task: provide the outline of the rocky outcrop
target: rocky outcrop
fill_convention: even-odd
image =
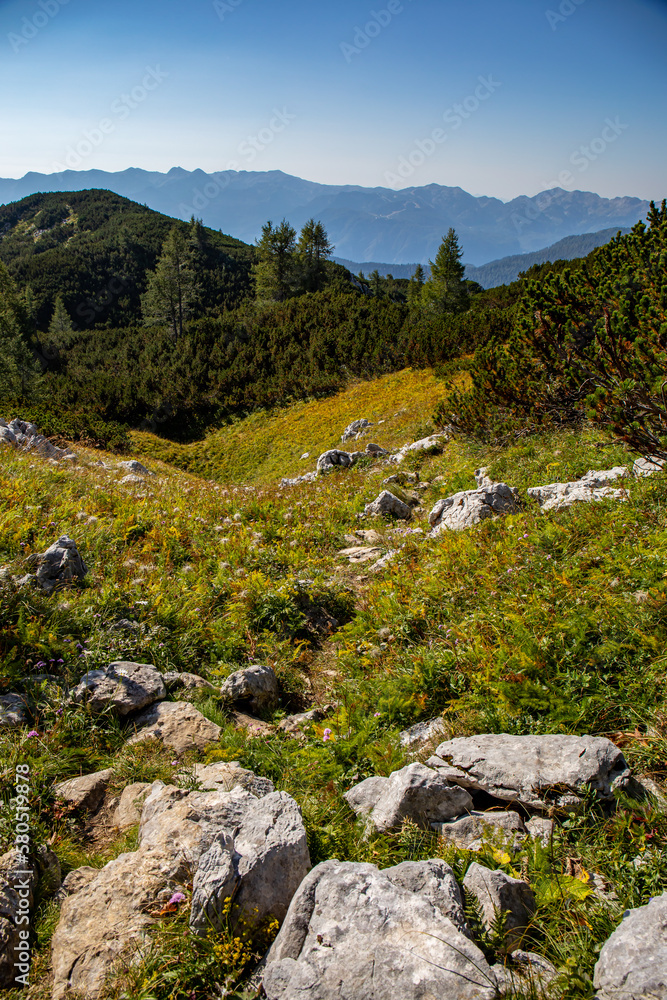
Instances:
[[[364,418],[363,418],[352,421],[346,428],[341,436],[341,442],[345,443],[349,440],[360,438],[367,429],[373,426],[371,422]]]
[[[87,573],[88,569],[81,556],[74,541],[67,536],[62,536],[43,553],[35,553],[29,556],[26,561],[31,567],[37,567],[35,577],[28,576],[19,582],[34,582],[46,592],[50,593],[56,589],[79,580],[83,580]]]
[[[577,502],[592,502],[610,498],[615,499],[627,499],[626,489],[613,489],[609,485],[628,476],[628,468],[623,466],[604,471],[589,470],[580,480],[564,483],[556,483],[530,488],[526,491],[528,496],[538,501],[543,511],[558,510],[566,508]]]
[[[636,460],[633,465],[633,475],[638,478],[650,476],[658,472],[663,471],[666,463],[664,459],[659,458],[655,456],[645,456]]]
[[[330,472],[335,468],[350,468],[354,463],[354,459],[351,453],[335,449],[331,449],[321,454],[317,461],[317,473],[324,474]]]
[[[521,816],[516,812],[493,811],[483,812],[473,810],[470,814],[452,821],[431,824],[432,828],[442,837],[459,847],[470,850],[477,848],[484,842],[515,848],[527,837],[527,831]]]
[[[630,773],[622,752],[606,738],[567,735],[521,736],[488,734],[451,740],[439,745],[434,756],[427,761],[428,766],[436,769],[447,781],[458,784],[472,792],[485,792],[501,800],[518,803],[535,811],[546,811],[552,806],[574,805],[579,801],[578,795],[589,785],[603,801],[612,797],[613,788],[627,780]]]
[[[108,784],[114,773],[113,769],[109,768],[98,772],[69,779],[56,784],[54,788],[54,793],[57,798],[66,802],[75,809],[84,809],[91,812],[96,810],[104,798]]]
[[[505,948],[509,953],[519,946],[525,934],[536,907],[534,893],[527,883],[519,879],[512,878],[500,870],[490,870],[474,862],[468,868],[463,884],[464,890],[476,898],[481,909],[483,921],[487,930],[491,930],[499,915],[504,915]]]
[[[40,434],[35,424],[16,418],[8,423],[0,418],[0,444],[4,443],[19,449],[35,453],[54,462],[66,461],[76,461],[76,455],[68,449],[62,449],[55,446],[47,438]]]
[[[194,749],[203,750],[211,744],[219,741],[221,728],[209,720],[198,710],[186,702],[160,702],[152,705],[133,719],[132,724],[136,731],[127,743],[134,744],[150,740],[157,740],[178,754]]]
[[[141,811],[144,802],[151,789],[150,783],[142,782],[135,782],[125,787],[120,797],[113,819],[114,825],[123,831],[140,823]]]
[[[414,872],[398,871],[401,867],[379,871],[374,865],[327,861],[313,870],[296,892],[284,923],[268,955],[262,984],[268,1000],[294,1000],[307,997],[311,1000],[390,998],[424,1000],[428,997],[445,997],[451,1000],[491,1000],[496,994],[496,980],[482,953],[433,899],[433,892],[420,892],[425,880],[432,883],[436,873],[420,878]]]
[[[412,515],[411,507],[405,503],[388,490],[383,490],[373,502],[365,505],[365,514],[369,516],[377,516],[384,515],[406,520],[410,519]]]
[[[409,819],[426,829],[431,824],[457,817],[472,809],[472,797],[463,789],[450,783],[435,770],[418,763],[414,763],[392,773],[389,778],[373,777],[365,780],[348,791],[344,797],[353,810],[359,815],[368,816],[368,821],[380,832],[400,828],[405,819]]]
[[[119,463],[119,468],[123,470],[128,474],[141,477],[152,476],[155,474],[149,470],[142,464],[136,460],[127,460]]]
[[[445,732],[445,726],[442,718],[438,717],[433,719],[413,725],[408,729],[399,733],[399,739],[401,746],[408,747],[415,749],[420,749],[433,743],[439,739]]]
[[[518,491],[504,483],[491,483],[476,490],[459,492],[436,503],[429,514],[429,522],[432,528],[430,537],[435,537],[443,530],[464,530],[495,514],[507,514],[517,511]]]
[[[171,671],[167,672],[162,675],[164,684],[169,692],[176,691],[181,691],[190,692],[203,689],[215,691],[215,686],[201,676],[192,673]]]
[[[113,661],[105,668],[87,672],[73,690],[71,696],[73,701],[86,703],[93,713],[99,713],[111,707],[121,718],[166,697],[166,690],[161,674],[154,665],[125,661]]]
[[[412,443],[406,445],[390,456],[389,461],[396,464],[401,464],[409,454],[437,454],[443,451],[444,447],[450,439],[448,433],[440,432],[418,440]]]
[[[174,891],[180,891],[193,878],[193,914],[215,913],[219,895],[233,885],[235,892],[232,919],[253,913],[256,920],[271,916],[281,919],[310,866],[305,832],[298,807],[288,794],[273,792],[259,798],[239,787],[226,791],[194,792],[154,782],[142,808],[138,851],[121,855],[95,873],[82,879],[78,890],[64,899],[59,923],[52,940],[55,1000],[74,989],[91,998],[96,998],[113,963],[131,946],[138,947],[156,923],[161,908]],[[218,876],[226,871],[230,874],[229,884]]]
[[[274,671],[270,666],[258,664],[234,672],[226,679],[221,688],[221,696],[235,705],[248,708],[252,713],[257,714],[275,709],[278,703],[279,693],[278,682]]]
[[[594,971],[594,985],[597,991],[597,1000],[667,1000],[667,891],[646,905],[626,912],[622,921],[603,946]]]

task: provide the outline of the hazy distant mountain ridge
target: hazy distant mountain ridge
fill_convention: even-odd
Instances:
[[[351,260],[426,263],[451,225],[457,230],[467,265],[479,265],[507,256],[537,251],[568,236],[632,226],[647,214],[648,202],[630,197],[607,199],[589,192],[554,189],[533,197],[521,196],[505,204],[497,198],[472,196],[460,188],[434,184],[400,190],[319,184],[276,171],[261,172],[229,171],[212,174],[173,167],[167,174],[134,168],[114,173],[99,170],[69,171],[50,175],[31,173],[20,179],[0,179],[0,203],[12,202],[38,191],[68,191],[103,187],[165,214],[186,219],[195,214],[207,225],[252,243],[256,239],[264,222],[287,217],[295,227],[301,226],[312,216],[322,220],[336,248],[337,255]]]
[[[611,228],[595,233],[569,236],[546,248],[530,253],[508,256],[481,266],[466,265],[466,278],[476,281],[485,288],[491,288],[516,281],[520,273],[535,265],[562,260],[571,260],[586,256],[593,250],[605,244],[615,237],[619,229]],[[355,274],[361,271],[367,276],[376,270],[384,277],[390,274],[396,279],[410,279],[414,273],[418,263],[402,264],[395,264],[383,262],[358,262],[336,257],[336,261]],[[620,230],[623,235],[630,231],[628,227]],[[430,267],[425,265],[425,273],[429,277]]]

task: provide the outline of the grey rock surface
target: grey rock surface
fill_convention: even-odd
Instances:
[[[0,729],[17,728],[26,724],[27,720],[27,710],[24,698],[20,695],[16,693],[10,693],[0,697]]]
[[[215,691],[215,686],[201,676],[188,672],[181,672],[171,671],[163,674],[163,680],[167,689],[169,692],[183,690],[188,692],[205,689]]]
[[[464,891],[474,896],[480,905],[485,926],[490,930],[498,914],[506,914],[505,932],[505,946],[507,951],[512,951],[519,947],[536,907],[534,893],[528,884],[505,874],[502,870],[491,870],[473,861],[470,866],[463,881]]]
[[[25,942],[26,934],[30,927],[36,881],[34,869],[25,863],[22,855],[13,849],[0,857],[0,989],[8,989],[16,986],[15,978],[17,974],[30,972],[29,964],[21,962],[21,945]],[[24,967],[17,971],[14,962],[18,962]]]
[[[335,468],[349,468],[355,463],[350,453],[336,449],[331,449],[319,455],[316,466],[318,474],[325,474],[332,471]]]
[[[376,516],[385,515],[407,520],[411,519],[412,513],[412,508],[401,500],[388,490],[383,490],[374,501],[365,505],[365,513],[370,516]]]
[[[136,825],[140,822],[141,811],[152,784],[144,782],[135,782],[125,787],[121,795],[114,814],[113,822],[119,829],[124,830]]]
[[[75,808],[81,808],[92,812],[96,810],[104,797],[108,784],[114,773],[113,767],[101,771],[69,779],[55,785],[54,792],[57,798],[66,802]]]
[[[270,666],[257,664],[234,672],[226,679],[221,688],[221,696],[236,705],[247,705],[251,712],[258,714],[264,711],[271,711],[278,705],[279,687],[275,673]]]
[[[36,555],[37,570],[36,575],[38,585],[49,594],[58,587],[84,578],[87,572],[87,567],[82,558],[74,541],[67,536],[63,535],[44,552]]]
[[[425,1000],[436,997],[451,1000],[491,1000],[496,994],[496,979],[480,950],[428,899],[392,881],[388,874],[371,865],[326,861],[311,872],[294,896],[284,923],[268,955],[263,984],[268,1000],[399,1000]]]
[[[517,510],[518,491],[502,482],[491,484],[475,490],[460,492],[438,501],[429,513],[429,522],[432,528],[430,537],[434,537],[445,529],[457,531],[464,530],[495,514],[513,513]]]
[[[203,791],[230,791],[237,786],[260,798],[275,791],[274,785],[269,779],[257,775],[253,772],[240,766],[237,761],[218,762],[208,765],[194,764],[194,776]]]
[[[113,709],[121,716],[125,716],[166,697],[166,689],[161,675],[154,665],[125,661],[113,661],[106,668],[89,671],[72,691],[72,697],[74,701],[86,703],[93,712],[100,712],[109,707]]]
[[[542,817],[536,816],[525,823],[527,833],[535,840],[540,840],[543,846],[546,847],[551,843],[554,833],[555,825],[553,820]]]
[[[155,475],[137,460],[127,460],[119,463],[119,468],[125,470],[127,473],[142,477]]]
[[[189,791],[154,781],[142,808],[138,851],[120,855],[97,872],[84,874],[76,891],[64,898],[59,923],[52,939],[53,997],[57,1000],[73,989],[96,999],[115,960],[130,946],[139,946],[157,923],[159,912],[171,894],[193,879],[197,901],[196,914],[215,914],[216,893],[225,893],[225,883],[219,877],[222,870],[233,871],[240,882],[234,904],[262,916],[269,913],[284,914],[291,898],[310,867],[305,831],[297,804],[285,793],[271,793],[260,799],[237,786],[227,793],[218,789],[206,792]]]
[[[663,470],[665,465],[665,460],[654,456],[645,456],[636,460],[633,465],[633,475],[638,478],[652,475]]]
[[[416,862],[407,861],[383,870],[383,874],[395,884],[429,901],[462,932],[469,936],[465,918],[463,895],[453,871],[449,865],[440,859],[430,859]]]
[[[47,438],[40,434],[36,426],[29,422],[16,418],[8,423],[3,420],[0,424],[0,441],[19,449],[38,454],[43,457],[55,462],[66,460],[72,461],[76,458],[75,454],[68,449],[61,449],[51,443]]]
[[[341,437],[341,442],[345,443],[349,440],[358,438],[362,436],[363,432],[374,425],[364,417],[353,421],[346,427]]]
[[[667,1000],[667,891],[660,896],[653,898],[647,905],[630,910],[603,946],[594,973],[594,985],[597,991],[597,1000]]]
[[[424,722],[418,723],[403,731],[399,735],[399,739],[401,746],[408,747],[415,749],[420,749],[429,745],[441,737],[445,732],[445,726],[442,717],[438,717]]]
[[[622,466],[603,471],[589,470],[580,480],[564,483],[556,483],[530,488],[526,491],[528,496],[538,501],[543,511],[557,510],[566,508],[577,502],[594,502],[609,498],[623,499],[627,496],[625,489],[614,489],[609,485],[628,476],[628,467]]]
[[[434,770],[419,763],[414,763],[392,773],[388,778],[368,779],[345,794],[346,802],[361,815],[368,815],[369,822],[380,832],[400,828],[406,818],[427,829],[432,822],[439,822],[459,816],[472,809],[472,798],[464,789],[451,784]],[[369,811],[367,805],[372,798],[376,800]]]
[[[222,729],[209,720],[198,710],[187,702],[157,702],[132,719],[132,723],[135,733],[128,741],[131,745],[153,739],[159,741],[179,754],[195,749],[202,750],[219,740]]]
[[[491,811],[487,812],[473,811],[470,814],[459,819],[443,823],[431,823],[432,827],[440,836],[462,848],[470,848],[479,841],[491,842],[500,845],[517,846],[526,836],[526,828],[520,815],[514,812]]]
[[[590,785],[601,799],[611,799],[612,784],[630,773],[621,751],[606,738],[568,735],[518,736],[503,734],[484,734],[447,741],[439,745],[434,756],[426,764],[438,769],[447,779],[473,791],[483,791],[507,802],[516,802],[536,811],[546,811],[550,806],[574,804],[584,785]]]

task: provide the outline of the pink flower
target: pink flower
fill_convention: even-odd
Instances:
[[[381,715],[380,711],[373,714],[375,718],[379,718]]]
[[[27,734],[27,738],[31,738],[38,737],[39,735],[38,731],[32,730]]]
[[[323,741],[327,741],[331,739],[332,734],[332,730],[330,728],[326,728],[323,733]]]
[[[173,904],[177,905],[185,900],[186,898],[184,894],[180,892],[175,892],[172,896],[169,901],[169,905]]]

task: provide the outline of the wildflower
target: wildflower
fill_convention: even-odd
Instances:
[[[375,718],[379,718],[381,715],[381,713],[379,712],[375,712],[374,715]]]
[[[41,660],[37,662],[36,667],[44,667],[46,666],[46,662]]]
[[[329,728],[325,728],[324,732],[323,733],[323,741],[327,741],[331,739],[332,734],[332,730]]]
[[[546,559],[549,560],[551,560],[551,555],[547,555]]]
[[[61,708],[56,711],[56,715],[58,716],[62,716],[63,714],[63,709]]]
[[[185,901],[186,898],[184,894],[180,892],[175,892],[172,896],[169,901],[169,905],[175,904],[176,905],[180,903]]]
[[[508,568],[507,571],[508,574],[511,574],[513,572],[512,568]]]
[[[32,730],[27,734],[27,738],[31,738],[38,737],[39,735],[38,731]]]
[[[175,760],[171,762],[171,766],[176,767],[174,766],[178,766],[179,762],[178,760]]]

